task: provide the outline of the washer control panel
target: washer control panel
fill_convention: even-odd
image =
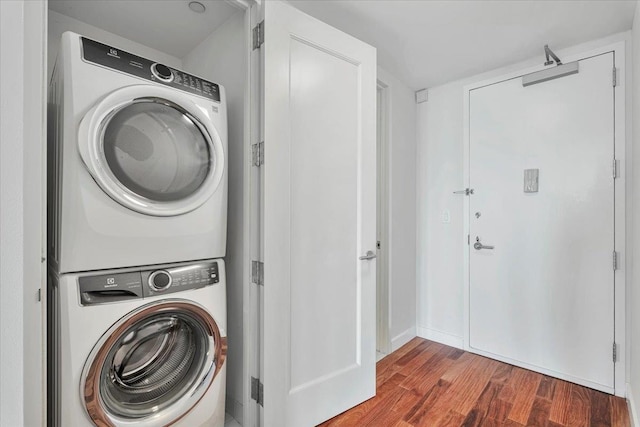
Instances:
[[[220,282],[218,264],[216,261],[169,268],[145,271],[141,272],[143,283],[147,285],[142,287],[144,296],[149,296],[172,293],[190,289],[194,289],[219,283]]]
[[[103,44],[81,36],[83,59],[88,62],[162,84],[177,89],[204,97],[220,103],[220,92],[219,85],[162,64],[138,56],[114,47]]]
[[[214,261],[208,261],[199,263],[175,266],[176,267],[128,271],[119,273],[82,276],[78,278],[81,305],[93,305],[174,293],[214,285],[220,282],[218,262]]]

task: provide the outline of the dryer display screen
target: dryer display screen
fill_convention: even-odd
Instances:
[[[158,83],[207,98],[220,103],[219,85],[189,74],[135,55],[125,51],[82,37],[82,53],[85,61],[132,75],[144,79]]]

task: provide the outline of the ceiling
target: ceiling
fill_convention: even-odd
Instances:
[[[197,0],[206,6],[205,13],[195,13],[188,8],[189,0],[141,0],[133,1],[111,0],[49,0],[49,9],[108,31],[179,58],[183,57],[194,48],[239,9],[222,0]]]
[[[631,29],[636,1],[608,0],[531,0],[513,1],[477,0],[471,1],[405,0],[290,0],[294,5],[303,11],[376,47],[380,65],[415,90],[434,86],[539,56],[543,58],[543,45],[548,44],[555,50]],[[227,0],[200,0],[207,8],[205,13],[197,14],[188,9],[189,0],[50,0],[50,9],[180,58],[195,47],[237,10]]]
[[[555,50],[631,29],[636,1],[595,0],[547,1],[508,1],[352,0],[291,0],[294,5],[305,12],[378,48],[378,64],[416,90],[431,87],[539,56],[543,62],[543,47],[545,43]]]

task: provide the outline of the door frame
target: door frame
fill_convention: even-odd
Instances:
[[[15,390],[10,399],[3,399],[0,410],[8,409],[2,420],[20,421],[25,425],[44,425],[46,421],[46,351],[47,347],[46,318],[46,278],[47,268],[46,221],[47,81],[46,64],[47,42],[47,0],[38,0],[7,6],[6,12],[13,25],[5,30],[15,32],[11,49],[6,50],[7,57],[14,54],[13,61],[7,64],[15,70],[23,70],[16,79],[6,73],[0,75],[1,86],[10,85],[16,90],[3,94],[8,105],[17,106],[0,112],[2,119],[8,119],[2,133],[14,138],[14,144],[3,143],[1,166],[6,169],[0,179],[0,202],[3,207],[3,214],[0,218],[0,227],[12,230],[0,243],[0,251],[11,255],[2,259],[0,273],[5,287],[0,292],[2,296],[2,321],[11,320],[2,327],[14,329],[11,334],[3,334],[0,346],[12,345],[13,351],[0,370],[4,379],[2,390]],[[8,282],[20,282],[14,289],[7,286]],[[4,374],[17,371],[12,376]]]
[[[380,111],[377,120],[377,130],[381,132],[377,144],[377,156],[381,156],[380,163],[380,168],[377,172],[382,176],[377,177],[377,194],[379,198],[377,205],[379,215],[377,219],[378,225],[381,229],[380,235],[381,247],[378,251],[378,271],[376,283],[377,291],[376,324],[377,322],[376,346],[378,350],[385,354],[389,354],[393,351],[390,334],[391,325],[390,320],[391,279],[390,262],[391,255],[390,250],[390,238],[391,234],[390,223],[391,207],[389,203],[390,199],[390,143],[391,138],[390,129],[390,86],[378,78],[377,83],[377,91],[380,95]]]
[[[614,240],[615,251],[619,254],[619,264],[614,276],[614,338],[617,345],[617,360],[614,366],[614,394],[625,398],[626,388],[627,341],[626,332],[626,264],[625,259],[627,255],[625,238],[626,234],[626,176],[631,176],[630,162],[626,162],[626,146],[627,142],[626,118],[627,87],[625,53],[627,38],[619,38],[613,42],[608,38],[608,43],[595,47],[580,46],[558,51],[558,55],[567,63],[606,53],[613,52],[615,66],[617,70],[617,83],[614,93],[614,151],[618,166],[618,177],[614,182],[615,211],[614,216],[615,235]],[[470,188],[470,133],[469,129],[470,111],[469,99],[471,90],[498,83],[547,68],[539,60],[537,65],[526,64],[513,67],[496,76],[466,85],[463,90],[463,148],[464,187]],[[470,207],[469,198],[466,196],[463,204],[464,228],[462,237],[467,243],[463,250],[464,280],[463,294],[464,298],[464,332],[463,339],[464,350],[481,354],[481,352],[471,349],[469,341],[470,317],[469,295],[470,291]],[[500,360],[493,353],[490,357]],[[514,363],[506,358],[502,361]]]

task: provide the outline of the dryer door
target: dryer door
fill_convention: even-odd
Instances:
[[[145,85],[137,85],[120,89],[107,96],[86,114],[80,125],[78,145],[83,161],[96,182],[111,198],[126,207],[141,213],[157,216],[170,216],[183,214],[197,208],[215,192],[222,178],[224,167],[224,147],[210,118],[214,110],[209,111],[193,102],[190,96],[168,88]]]
[[[96,425],[107,426],[137,425],[147,427],[164,426],[169,425],[189,412],[202,398],[222,368],[226,355],[226,338],[221,337],[219,329],[211,315],[202,306],[186,300],[172,299],[146,305],[131,313],[112,326],[103,336],[93,349],[84,367],[81,386],[81,393],[88,415]]]

